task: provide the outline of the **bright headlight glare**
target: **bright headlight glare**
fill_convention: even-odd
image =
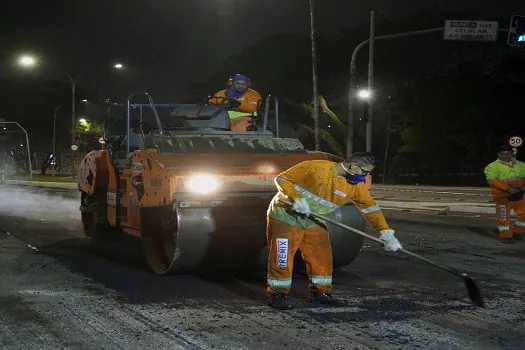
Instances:
[[[190,192],[202,194],[208,194],[217,191],[220,186],[220,183],[216,176],[205,174],[201,174],[199,175],[195,175],[188,178],[187,183],[187,187]]]

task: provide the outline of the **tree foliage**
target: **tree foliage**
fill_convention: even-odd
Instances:
[[[495,156],[495,149],[512,134],[524,133],[525,125],[520,101],[525,85],[524,53],[508,46],[503,34],[496,43],[454,42],[443,40],[441,32],[396,40],[377,40],[376,45],[375,74],[375,114],[373,134],[373,150],[380,160],[386,146],[387,120],[392,119],[390,154],[390,173],[417,172],[445,172],[478,171]],[[278,96],[283,102],[283,119],[298,130],[308,130],[300,136],[308,147],[313,147],[313,135],[310,42],[307,36],[279,35],[266,38],[225,61],[223,66],[211,78],[191,85],[192,91],[202,95],[203,91],[212,87],[223,88],[227,76],[239,72],[250,75],[254,83],[254,88],[266,94],[270,92]],[[323,149],[336,153],[343,152],[346,134],[346,114],[348,102],[348,83],[349,61],[354,47],[368,37],[367,26],[361,26],[334,40],[318,40],[318,53],[319,92],[322,96],[321,113]],[[391,21],[383,17],[378,20],[377,35],[381,35],[442,27],[445,19],[456,18],[487,19],[477,13],[462,13],[450,14],[437,10],[430,14],[418,14],[405,21]],[[364,149],[364,113],[362,105],[358,105],[355,123],[355,150]],[[358,54],[358,84],[366,86],[367,52],[366,45]],[[501,18],[499,27],[504,28],[508,22],[508,18]]]

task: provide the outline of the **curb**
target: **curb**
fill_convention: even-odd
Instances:
[[[49,182],[36,181],[16,180],[5,180],[6,185],[7,184],[18,185],[28,186],[41,187],[52,188],[69,189],[74,190],[78,189],[78,187],[77,183],[71,183]]]
[[[431,211],[439,214],[456,213],[484,214],[495,215],[496,211],[494,203],[464,202],[459,203],[443,202],[428,202],[398,201],[376,200],[377,204],[383,209],[404,210],[408,210]],[[8,184],[30,186],[50,188],[56,188],[74,190],[78,190],[78,185],[75,183],[60,183],[33,181],[13,180],[6,180],[7,185]]]
[[[391,201],[377,200],[377,202],[381,208],[386,209],[414,210],[431,211],[441,214],[454,213],[462,213],[481,214],[496,215],[495,204],[479,203],[474,202],[468,203],[462,202],[461,204],[453,203],[419,202],[407,202]]]

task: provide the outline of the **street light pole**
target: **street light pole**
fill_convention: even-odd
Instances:
[[[357,55],[360,49],[370,42],[369,38],[356,46],[352,54],[350,65],[349,90],[348,117],[347,142],[347,156],[353,153],[353,121],[355,113],[354,110],[356,85],[357,77]],[[440,28],[436,28],[406,32],[381,36],[376,36],[374,40],[394,39],[437,32],[441,32],[445,29],[441,26]]]
[[[53,138],[52,153],[55,160],[54,164],[53,165],[53,174],[56,175],[56,159],[57,161],[56,154],[56,119],[58,111],[64,106],[64,104],[60,104],[62,105],[57,106],[54,111],[53,122]]]
[[[71,104],[71,145],[73,145],[75,140],[75,127],[76,121],[75,123],[76,115],[76,85],[83,73],[81,73],[75,78],[73,78],[70,74],[66,72],[66,74],[70,81],[71,85],[71,99],[72,97]]]
[[[75,145],[76,117],[76,86],[78,81],[84,73],[82,72],[74,79],[70,74],[66,72],[66,74],[69,79],[71,83],[71,99],[72,97],[71,104],[71,146]],[[74,157],[75,151],[71,148],[71,174],[73,179],[75,179],[75,171],[76,166]]]
[[[0,124],[15,124],[24,132],[26,140],[27,150],[28,162],[29,168],[30,180],[34,179],[33,178],[32,166],[31,155],[29,140],[28,134],[25,128],[22,127],[18,122],[14,121],[7,121],[3,122],[0,122]]]
[[[317,85],[316,58],[315,36],[314,21],[314,0],[309,0],[310,20],[310,37],[311,41],[312,61],[312,73],[313,95],[313,106],[314,128],[314,132],[315,150],[318,151],[320,150],[320,140],[319,135],[320,131],[319,110],[319,101]]]

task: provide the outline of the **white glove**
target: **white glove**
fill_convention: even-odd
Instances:
[[[381,234],[379,238],[384,242],[384,247],[385,251],[393,252],[402,249],[402,245],[400,243],[394,235],[395,230],[384,230],[380,232]]]
[[[311,210],[309,205],[305,198],[297,198],[293,203],[292,210],[294,211],[305,215],[308,216],[311,214]]]

